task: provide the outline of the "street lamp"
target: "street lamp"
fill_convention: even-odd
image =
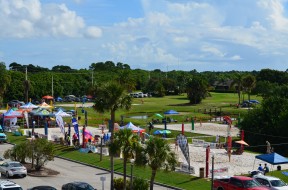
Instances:
[[[34,136],[34,132],[35,124],[37,122],[33,121],[32,124],[32,136]]]
[[[102,155],[103,149],[102,148],[103,138],[103,134],[100,134],[100,139],[101,137],[100,142],[100,161],[102,161]]]
[[[214,176],[214,154],[212,151],[212,166],[211,179],[211,190],[213,190]]]
[[[132,158],[131,160],[130,158],[131,166],[131,175],[130,186],[130,190],[134,189],[133,188],[133,166],[135,161],[136,160]]]

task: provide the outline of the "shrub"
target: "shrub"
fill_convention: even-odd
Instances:
[[[135,177],[134,179],[133,177],[133,190],[148,190],[149,188],[149,182],[147,180],[140,178]]]
[[[116,178],[112,181],[114,181],[114,189],[117,190],[123,190],[124,188],[124,179],[122,178]],[[129,189],[130,185],[130,181],[126,180],[126,189]]]

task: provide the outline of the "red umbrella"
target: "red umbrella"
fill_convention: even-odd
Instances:
[[[55,99],[51,96],[47,95],[45,96],[43,96],[42,99]]]

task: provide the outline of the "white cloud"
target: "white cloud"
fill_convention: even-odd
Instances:
[[[38,0],[0,0],[0,28],[5,28],[5,30],[0,30],[0,37],[17,37],[21,38],[30,37],[52,36],[57,37],[61,36],[72,37],[80,37],[87,34],[90,37],[97,37],[101,36],[101,29],[96,30],[97,28],[93,26],[86,26],[84,20],[73,11],[69,10],[65,4],[43,4]]]
[[[97,38],[102,36],[102,30],[100,28],[96,27],[88,27],[86,33],[86,34],[88,37]]]

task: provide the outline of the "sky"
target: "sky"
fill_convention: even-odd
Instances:
[[[8,68],[9,64],[13,62],[23,65],[31,64],[50,69],[54,66],[61,65],[69,66],[74,69],[88,69],[92,63],[111,61],[115,63],[120,62],[127,64],[133,69],[153,70],[158,69],[163,71],[180,70],[189,71],[195,69],[200,72],[205,71],[229,71],[233,70],[244,71],[259,71],[266,68],[285,71],[288,67],[288,0],[0,0],[0,62],[4,62]]]

